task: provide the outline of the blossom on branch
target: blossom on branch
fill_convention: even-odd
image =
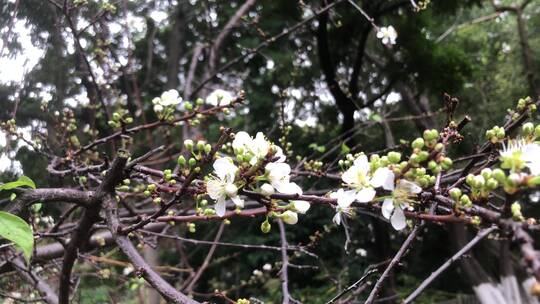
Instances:
[[[227,157],[223,157],[216,160],[213,165],[214,171],[214,176],[207,182],[206,186],[208,194],[212,199],[216,201],[215,208],[217,216],[224,216],[226,209],[226,198],[230,198],[237,207],[244,207],[244,200],[238,196],[238,187],[233,183],[238,169],[234,164],[231,158]]]
[[[393,26],[389,25],[391,26],[385,27],[380,27],[376,34],[377,38],[381,39],[382,43],[386,45],[391,45],[396,44],[397,34],[397,33]]]
[[[415,201],[417,194],[421,192],[422,188],[414,183],[406,180],[401,179],[397,183],[392,193],[391,197],[384,199],[381,210],[384,217],[389,220],[393,228],[400,231],[406,227],[406,219],[403,210],[409,207]]]

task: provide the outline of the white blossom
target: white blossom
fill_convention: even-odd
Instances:
[[[206,99],[206,103],[216,106],[219,105],[227,105],[231,103],[234,99],[234,97],[232,93],[228,91],[220,89],[216,89],[208,95]]]
[[[294,200],[292,201],[291,202],[291,206],[293,210],[294,211],[298,213],[304,214],[309,210],[311,205],[308,201],[298,200]]]
[[[416,195],[422,191],[422,188],[414,183],[406,180],[399,180],[392,194],[392,198],[386,198],[383,202],[381,210],[383,215],[386,219],[389,219],[393,228],[397,230],[403,230],[406,226],[406,220],[405,215],[403,211],[405,208],[409,207],[409,203],[413,202]]]
[[[393,26],[389,25],[391,26],[385,27],[380,27],[377,33],[377,38],[381,39],[382,43],[386,45],[393,44],[397,43],[396,42],[397,37],[397,33]]]
[[[278,192],[286,194],[302,194],[302,189],[295,183],[290,181],[290,177],[291,169],[289,165],[285,163],[273,162],[275,163],[270,163],[265,166],[265,170],[267,171],[269,181],[272,187],[274,187]]]
[[[363,154],[356,158],[353,164],[347,171],[342,174],[342,179],[345,184],[351,188],[355,189],[355,199],[361,202],[371,202],[375,196],[376,192],[374,188],[381,187],[381,186],[386,190],[393,190],[393,185],[394,175],[391,170],[386,167],[378,168],[371,176],[370,171],[370,166],[366,155]]]
[[[348,215],[352,215],[352,210],[351,205],[354,201],[356,197],[356,190],[350,190],[346,191],[342,189],[338,189],[338,191],[330,194],[331,198],[337,199],[337,203],[336,212],[335,216],[333,218],[333,222],[337,225],[341,224],[343,214]]]
[[[280,217],[286,224],[293,225],[297,223],[298,221],[298,214],[295,212],[288,210],[284,212],[283,212]]]
[[[244,201],[237,194],[238,189],[234,182],[235,176],[238,169],[233,163],[232,159],[228,157],[224,157],[216,160],[213,165],[214,171],[214,175],[206,184],[208,195],[214,200],[216,200],[215,208],[217,216],[224,216],[226,209],[226,197],[230,198],[237,207],[244,207]]]
[[[522,169],[522,167],[528,167],[532,175],[540,175],[540,145],[524,141],[526,140],[518,139],[516,140],[509,140],[507,144],[503,144],[503,148],[500,152],[501,167],[505,169],[509,169],[514,172]]]

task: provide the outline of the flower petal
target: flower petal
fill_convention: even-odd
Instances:
[[[376,194],[376,192],[373,188],[369,187],[366,187],[357,192],[356,197],[356,198],[359,202],[366,203],[372,201]]]
[[[382,214],[386,219],[389,219],[395,207],[394,206],[393,200],[389,198],[388,198],[384,200],[381,208]]]
[[[333,222],[337,225],[340,225],[341,223],[341,212],[337,212],[334,216],[333,218]]]
[[[234,181],[234,177],[238,169],[234,164],[231,158],[229,157],[223,157],[216,160],[213,165],[214,170],[217,176],[221,178],[222,179],[228,179],[231,183],[233,179]]]
[[[297,184],[293,182],[283,181],[273,182],[272,185],[277,191],[284,194],[297,194],[301,195],[302,194],[302,190]]]
[[[340,208],[347,208],[353,203],[356,198],[356,196],[357,192],[355,190],[351,190],[345,191],[343,189],[339,189],[335,195],[336,199],[337,197],[337,202]]]
[[[358,167],[356,166],[351,166],[350,168],[345,171],[342,175],[342,179],[344,183],[351,185],[356,184],[358,181]]]
[[[354,166],[357,166],[360,172],[362,172],[365,176],[368,173],[370,168],[368,159],[366,155],[365,154],[361,154],[360,156],[356,158],[354,162]]]
[[[212,199],[217,200],[219,197],[224,196],[224,185],[222,181],[215,179],[210,179],[206,184],[207,193]]]
[[[244,131],[239,131],[241,132],[236,133],[232,145],[233,149],[237,150],[245,148],[246,146],[250,146],[253,140],[248,133]]]
[[[221,217],[225,215],[226,209],[226,202],[224,197],[220,197],[217,201],[214,208],[216,212],[217,215]]]
[[[309,210],[311,205],[310,204],[309,202],[300,200],[294,200],[296,201],[291,201],[293,206],[294,210],[299,213],[304,214]]]
[[[375,172],[370,182],[373,187],[383,187],[383,189],[393,191],[394,189],[394,174],[390,169],[386,167],[381,167],[383,168],[378,168]]]
[[[237,195],[238,196],[235,196],[231,197],[231,199],[236,206],[242,208],[244,207],[244,201],[241,197]]]
[[[399,180],[397,184],[397,188],[400,189],[404,190],[409,193],[417,194],[421,192],[422,190],[422,188],[416,184],[412,182],[402,179],[400,180]]]
[[[402,230],[403,229],[406,227],[406,219],[404,213],[402,209],[398,207],[394,209],[394,212],[390,220],[392,225],[394,229],[398,230]]]

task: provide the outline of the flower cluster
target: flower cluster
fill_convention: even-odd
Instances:
[[[401,158],[400,153],[392,152],[387,156],[381,158],[377,155],[373,155],[370,162],[365,154],[361,154],[354,158],[353,165],[348,168],[342,175],[342,180],[347,189],[340,189],[330,194],[331,197],[337,199],[336,213],[333,220],[337,225],[341,224],[343,215],[351,215],[353,210],[351,206],[353,202],[366,203],[376,201],[383,200],[382,209],[382,213],[385,218],[389,219],[392,225],[396,230],[400,230],[406,227],[406,223],[403,209],[412,207],[412,202],[414,202],[416,195],[423,189],[413,182],[402,179],[396,179],[396,173],[401,172],[402,165],[398,164]],[[382,188],[383,190],[390,191],[390,195],[376,198],[376,188]]]
[[[179,95],[178,91],[173,89],[168,91],[163,92],[160,97],[155,97],[152,101],[153,105],[153,109],[160,119],[166,119],[171,116],[177,106],[182,102],[182,98]]]
[[[208,194],[215,202],[215,211],[218,216],[225,216],[227,198],[231,200],[237,208],[243,208],[244,200],[239,196],[240,188],[252,190],[268,197],[276,193],[302,195],[302,189],[295,183],[290,180],[291,168],[289,164],[285,163],[286,157],[280,147],[272,143],[260,132],[254,137],[243,131],[236,134],[231,145],[235,158],[228,156],[222,156],[213,163],[213,173],[207,181],[206,186]],[[276,208],[277,212],[272,212],[271,215],[281,219],[288,224],[296,224],[298,220],[298,213],[304,214],[310,207],[309,202],[294,200],[287,205]]]

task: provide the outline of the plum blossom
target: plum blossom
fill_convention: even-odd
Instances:
[[[335,216],[333,217],[333,221],[336,225],[340,225],[342,220],[342,216],[345,215],[350,216],[352,213],[351,203],[352,204],[356,198],[356,190],[350,190],[346,191],[339,188],[337,192],[332,192],[330,195],[331,198],[337,199],[337,203],[336,212]]]
[[[287,224],[292,225],[296,224],[298,221],[298,214],[295,212],[288,210],[287,210],[280,215],[281,220]]]
[[[234,99],[234,97],[232,93],[228,91],[220,89],[216,89],[208,95],[206,99],[206,103],[216,106],[219,105],[229,105]]]
[[[376,35],[378,37],[377,38],[381,39],[382,43],[386,45],[393,44],[391,45],[396,44],[397,34],[397,33],[393,26],[389,25],[391,26],[385,27],[380,27]]]
[[[160,97],[156,97],[152,100],[153,106],[154,104],[153,108],[156,113],[160,113],[164,111],[164,109],[168,107],[172,107],[176,106],[182,102],[182,98],[179,95],[178,91],[177,91],[173,89],[172,90],[164,91]]]
[[[375,196],[376,192],[374,188],[381,187],[381,186],[386,190],[393,190],[393,185],[394,175],[392,171],[386,167],[378,168],[371,176],[370,169],[370,165],[366,155],[363,154],[354,160],[353,166],[352,166],[342,174],[342,180],[349,187],[354,189],[355,199],[361,202],[371,202]],[[347,200],[351,197],[353,192],[347,192]]]
[[[406,219],[403,210],[409,207],[410,203],[414,202],[416,195],[422,191],[421,187],[412,182],[403,179],[398,181],[393,190],[391,197],[384,199],[381,210],[384,217],[389,220],[393,228],[400,231],[406,227]]]
[[[540,145],[533,143],[529,143],[522,139],[518,139],[514,140],[509,140],[505,146],[503,143],[503,148],[500,152],[501,167],[504,169],[509,169],[513,172],[518,172],[525,167],[529,168],[531,174],[536,175],[540,175]]]
[[[241,154],[249,154],[251,157],[250,161],[249,161],[251,165],[255,165],[259,160],[264,158],[268,153],[272,145],[265,137],[262,132],[258,132],[255,138],[253,138],[246,132],[243,131],[236,133],[235,138],[232,143],[232,146],[235,152]]]
[[[304,214],[310,209],[310,205],[311,206],[309,202],[300,200],[293,200],[290,205],[293,211],[297,212],[298,213]]]
[[[216,201],[215,208],[217,216],[224,216],[226,209],[226,197],[230,198],[237,207],[244,207],[244,201],[238,195],[238,189],[234,182],[235,176],[238,169],[233,163],[232,159],[228,157],[224,157],[216,160],[213,165],[214,171],[214,175],[207,183],[207,191],[209,196]]]
[[[281,193],[286,194],[302,194],[302,189],[295,183],[290,181],[290,177],[291,169],[289,165],[285,163],[275,162],[273,163],[268,163],[265,167],[270,185],[276,190]]]

